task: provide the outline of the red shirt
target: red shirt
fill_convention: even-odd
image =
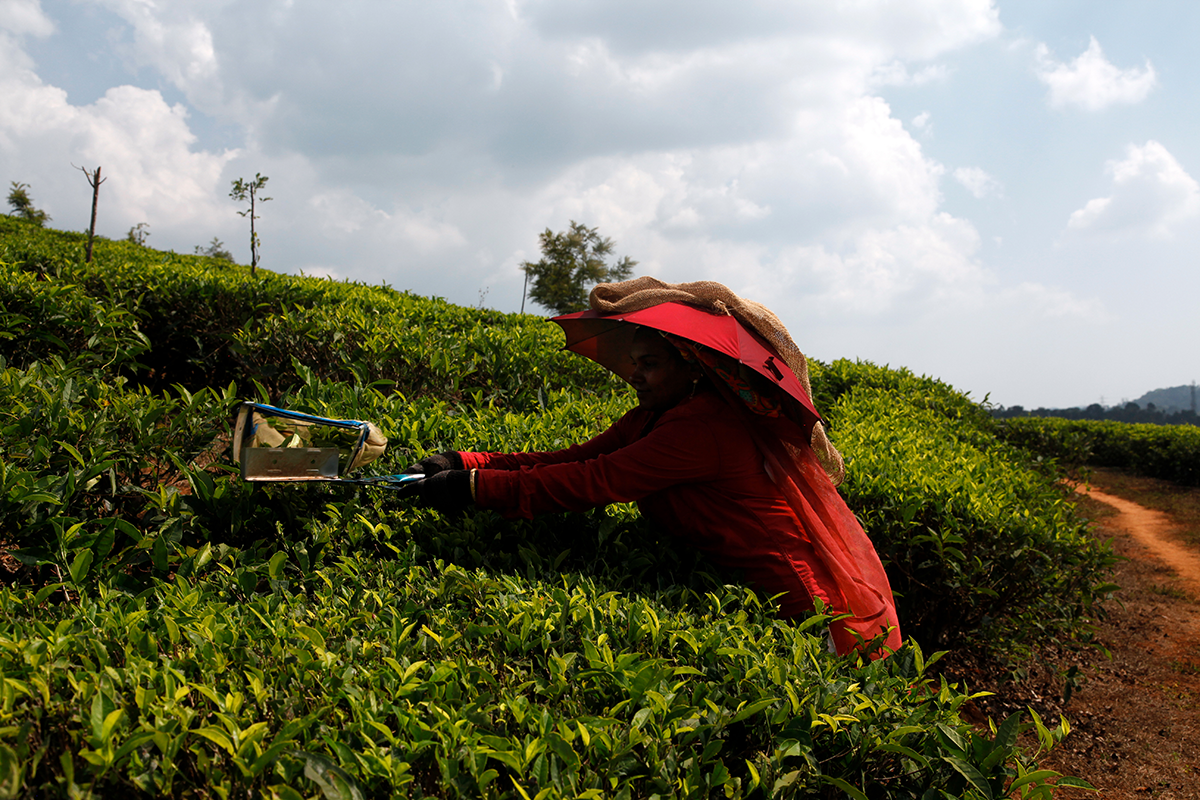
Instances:
[[[831,576],[817,557],[801,523],[764,469],[764,459],[741,421],[715,392],[704,392],[663,413],[657,420],[653,411],[636,407],[595,439],[560,451],[540,453],[462,453],[465,468],[476,468],[476,505],[513,517],[528,518],[544,512],[579,511],[611,503],[636,501],[643,514],[709,555],[719,565],[736,569],[769,595],[787,593],[779,599],[782,617],[793,616],[813,610],[813,592],[831,606],[840,595]]]

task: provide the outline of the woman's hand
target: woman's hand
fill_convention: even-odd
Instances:
[[[417,482],[418,502],[423,506],[435,509],[443,514],[454,516],[475,505],[471,483],[471,471],[463,469],[446,469]]]
[[[426,457],[405,469],[404,474],[423,474],[428,477],[435,475],[446,470],[461,470],[463,466],[462,459],[457,451],[445,451],[441,453]]]

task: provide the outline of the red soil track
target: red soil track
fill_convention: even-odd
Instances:
[[[1022,687],[1011,700],[1024,701],[1051,713],[1054,720],[1060,711],[1074,727],[1070,736],[1043,761],[1043,766],[1086,779],[1100,791],[1060,790],[1056,797],[1113,800],[1152,798],[1159,800],[1200,800],[1200,553],[1177,536],[1178,525],[1167,515],[1091,487],[1076,486],[1077,492],[1118,510],[1095,524],[1096,535],[1111,539],[1117,553],[1127,559],[1118,566],[1116,581],[1122,588],[1097,627],[1097,641],[1111,652],[1111,659],[1096,654],[1083,658],[1067,657],[1058,668],[1075,663],[1086,677],[1082,687],[1069,702],[1038,703],[1058,693],[1051,677],[1040,686]]]
[[[1126,532],[1149,551],[1151,556],[1160,561],[1176,573],[1179,589],[1187,594],[1194,600],[1200,600],[1200,553],[1184,544],[1172,534],[1178,526],[1163,512],[1146,508],[1135,503],[1101,491],[1091,486],[1075,485],[1076,491],[1113,507],[1118,511],[1117,516],[1108,520],[1109,524]]]

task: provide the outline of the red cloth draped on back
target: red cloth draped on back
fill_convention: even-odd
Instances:
[[[837,652],[844,653],[872,640],[889,628],[883,646],[892,652],[900,646],[901,634],[890,583],[873,544],[824,471],[810,445],[800,436],[788,436],[787,421],[758,416],[747,421],[756,443],[765,456],[773,482],[780,488],[808,535],[826,569],[833,577],[840,598],[833,599],[831,611],[853,615],[830,626]],[[777,433],[763,435],[763,428],[775,428]]]
[[[739,364],[726,356],[681,337],[664,334],[686,359],[700,362],[723,398],[740,416],[766,460],[771,481],[780,489],[808,536],[827,573],[831,575],[839,598],[832,600],[833,611],[853,613],[852,617],[830,626],[839,653],[847,652],[861,642],[869,642],[887,628],[892,628],[883,644],[894,651],[900,644],[899,625],[889,581],[873,545],[837,491],[802,431],[780,411],[779,402],[768,393],[759,392],[739,374]]]

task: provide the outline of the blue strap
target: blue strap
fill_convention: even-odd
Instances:
[[[370,486],[399,490],[413,490],[417,482],[425,478],[424,474],[396,474],[354,479],[339,479],[335,481],[328,481],[337,483]]]

